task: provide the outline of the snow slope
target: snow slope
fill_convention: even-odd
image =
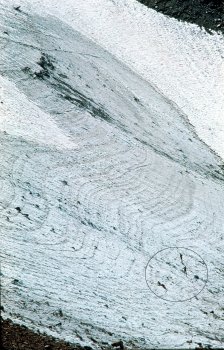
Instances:
[[[88,0],[58,3],[47,1],[20,2],[22,11],[16,11],[10,3],[1,1],[0,11],[1,45],[0,67],[1,75],[0,133],[1,141],[1,181],[0,216],[4,317],[67,340],[96,348],[105,347],[116,339],[123,339],[126,346],[143,348],[158,347],[194,348],[198,342],[219,347],[224,344],[223,331],[223,209],[224,199],[223,176],[223,136],[221,116],[224,98],[223,91],[222,66],[223,38],[216,35],[210,37],[196,27],[178,23],[154,12],[133,1]]]
[[[59,17],[74,29],[79,31],[95,42],[99,44],[138,73],[156,87],[166,96],[179,106],[183,112],[187,114],[190,121],[195,127],[199,136],[220,155],[224,156],[224,127],[223,120],[224,98],[224,43],[223,36],[216,33],[210,35],[195,25],[180,22],[166,17],[133,0],[94,0],[76,1],[66,0],[62,2],[49,0],[23,0],[19,3],[30,12],[34,10],[43,15],[50,14]],[[15,5],[15,0],[10,0],[6,2]]]

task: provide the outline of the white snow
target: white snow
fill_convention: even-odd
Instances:
[[[30,102],[7,78],[0,77],[0,84],[1,88],[0,93],[0,99],[5,102],[0,105],[0,130],[10,134],[11,135],[19,136],[28,140],[32,141],[34,140],[39,143],[43,143],[45,145],[51,145],[57,148],[77,148],[76,144],[70,140],[68,136],[60,130],[55,122],[52,118]]]
[[[132,0],[95,0],[54,2],[50,0],[20,1],[22,13],[13,9],[14,1],[0,1],[0,22],[2,50],[0,57],[1,85],[0,124],[1,169],[0,174],[0,222],[4,316],[36,330],[45,331],[60,338],[98,349],[121,338],[127,348],[195,348],[199,342],[216,347],[223,347],[223,263],[224,191],[221,164],[224,153],[222,112],[224,99],[223,84],[223,36],[216,34],[212,36],[197,27],[166,18]],[[148,274],[145,282],[145,269],[151,257],[165,248],[177,246],[174,255],[158,254],[152,262],[152,275]],[[169,288],[168,292],[158,283],[158,279]],[[167,293],[176,302],[165,301]],[[154,294],[146,286],[151,281]],[[45,68],[41,67],[41,59],[45,61]],[[187,274],[182,270],[186,262]],[[38,79],[40,72],[46,75]],[[183,262],[178,256],[183,253]]]

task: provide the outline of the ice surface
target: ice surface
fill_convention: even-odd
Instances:
[[[1,43],[0,67],[1,73],[0,135],[1,139],[0,206],[1,243],[4,317],[64,339],[98,348],[104,342],[109,344],[117,339],[123,339],[126,346],[143,348],[158,347],[194,348],[198,342],[219,347],[223,344],[223,209],[224,201],[223,178],[223,135],[221,115],[223,104],[223,80],[221,75],[223,47],[223,38],[216,35],[210,36],[194,26],[176,22],[146,8],[134,1],[119,1],[99,0],[52,2],[54,1],[20,1],[21,13],[13,8],[14,3],[1,1],[0,13]]]

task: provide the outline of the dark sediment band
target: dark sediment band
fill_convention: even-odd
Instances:
[[[224,32],[224,0],[166,0],[168,1],[160,0],[138,0],[139,2],[168,16],[173,17],[179,20],[197,24],[201,27],[203,27],[208,31],[212,30]]]
[[[1,338],[1,349],[6,350],[60,350],[91,350],[91,347],[82,347],[79,345],[74,344],[70,344],[67,342],[59,340],[50,336],[45,335],[36,333],[24,326],[16,325],[12,321],[8,320],[2,320],[1,325],[2,330],[1,331],[2,335]]]

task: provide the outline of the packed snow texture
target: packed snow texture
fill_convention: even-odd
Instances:
[[[224,142],[221,116],[224,98],[223,89],[223,36],[210,36],[194,26],[176,22],[148,9],[134,1],[97,0],[57,2],[20,1],[21,8],[15,10],[13,1],[0,2],[1,55],[0,60],[1,101],[0,108],[1,185],[0,210],[2,271],[2,298],[5,311],[4,316],[29,327],[73,342],[98,348],[121,338],[127,347],[193,348],[199,343],[220,347],[224,344],[223,329],[224,256],[223,247],[224,204],[223,169]]]

